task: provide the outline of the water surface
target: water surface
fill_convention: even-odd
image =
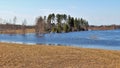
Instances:
[[[29,34],[24,35],[26,36],[19,34],[14,35],[6,34],[0,34],[0,41],[3,42],[14,42],[18,43],[33,44],[51,44],[58,45],[73,46],[88,48],[92,48],[105,49],[116,50],[120,50],[120,30],[107,30],[103,31],[86,31],[78,32],[62,33],[55,33],[45,34],[44,37],[40,37],[36,36],[37,35],[33,33]]]

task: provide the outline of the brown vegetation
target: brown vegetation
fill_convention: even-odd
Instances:
[[[0,34],[20,34],[31,33],[35,33],[35,27],[33,26],[26,26],[26,22],[24,21],[22,25],[18,25],[10,24],[0,24]],[[13,28],[13,26],[14,26],[14,27]]]
[[[15,33],[14,32],[14,30],[10,30],[8,29],[4,31],[0,31],[0,34],[19,34],[30,33],[35,33],[35,29],[28,29],[30,28],[27,29],[26,27],[25,31],[24,33],[22,29],[17,29]]]
[[[89,26],[89,28],[87,29],[92,30],[109,30],[120,29],[120,25],[104,25],[100,26]]]
[[[35,45],[30,45],[14,44],[4,43],[0,43],[0,68],[120,68],[120,51],[101,50],[97,49],[91,49],[77,48],[71,47],[59,46],[55,46]]]

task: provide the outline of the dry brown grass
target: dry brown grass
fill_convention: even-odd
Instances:
[[[15,31],[16,34],[22,34],[24,32],[20,29],[16,30],[11,30],[0,31],[0,34],[14,34],[14,31]],[[26,33],[35,33],[35,29],[26,29]]]
[[[72,47],[58,46],[52,46],[36,45],[28,45],[16,44],[4,43],[0,43],[0,68],[120,68],[120,51],[101,50],[97,49],[93,49],[77,48]]]

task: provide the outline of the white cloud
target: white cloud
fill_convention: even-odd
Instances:
[[[71,6],[70,9],[73,10],[77,9],[79,7],[75,6]]]
[[[53,13],[57,14],[58,13],[62,14],[66,14],[70,11],[66,10],[58,9],[38,9],[40,10],[36,13],[43,15],[44,16],[45,15],[49,15],[47,14]]]

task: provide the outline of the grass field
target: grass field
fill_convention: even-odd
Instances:
[[[4,43],[0,43],[0,68],[120,68],[120,51],[103,50],[95,49],[79,48],[71,47],[59,46],[55,46],[35,45],[28,45],[18,44]]]

